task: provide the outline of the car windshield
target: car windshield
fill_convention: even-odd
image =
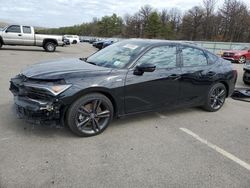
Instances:
[[[246,46],[236,46],[232,48],[234,49],[232,50],[246,50],[250,49],[250,47]]]
[[[126,67],[129,63],[137,57],[139,53],[141,53],[144,48],[145,50],[145,45],[135,41],[131,41],[127,40],[129,41],[124,41],[116,43],[108,47],[103,49],[89,57],[86,61],[87,62],[100,66],[112,68],[117,68],[121,69]]]

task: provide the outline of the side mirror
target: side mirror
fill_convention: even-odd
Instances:
[[[155,71],[156,67],[155,65],[148,63],[143,64],[138,66],[137,65],[134,71],[134,74],[137,75],[143,75],[144,72],[151,72]]]
[[[5,33],[8,33],[8,30],[6,30]]]

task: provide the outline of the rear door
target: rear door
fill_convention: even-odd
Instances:
[[[21,28],[19,25],[12,25],[8,27],[3,33],[3,39],[5,44],[10,45],[8,44],[13,45],[23,45],[22,35]]]
[[[128,71],[125,84],[125,110],[127,114],[132,113],[150,110],[163,107],[167,107],[171,106],[175,104],[179,96],[180,85],[179,81],[180,69],[178,61],[179,59],[177,55],[178,49],[176,45],[165,45],[152,48],[148,51],[137,61],[136,66],[148,63],[152,64],[156,66],[155,72],[144,72],[143,75],[135,75],[134,73],[135,67]]]
[[[191,46],[187,46],[183,45],[181,48],[181,57],[182,61],[181,74],[181,91],[180,100],[181,104],[195,104],[193,105],[199,104],[203,104],[208,91],[210,87],[213,83],[216,78],[217,74],[216,66],[213,64],[215,60],[210,61],[210,60],[207,54],[202,50]]]
[[[22,26],[23,35],[22,36],[23,41],[23,45],[31,46],[34,45],[35,41],[34,38],[34,33],[32,32],[32,28],[29,26]]]

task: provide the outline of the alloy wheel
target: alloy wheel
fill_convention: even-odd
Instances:
[[[77,113],[76,112],[75,122],[78,129],[80,131],[86,134],[93,134],[97,133],[101,131],[105,128],[105,126],[109,121],[111,117],[111,113],[107,104],[100,99],[96,99],[96,100],[89,101],[79,107]]]
[[[54,45],[53,44],[49,44],[47,47],[48,51],[54,51]]]
[[[238,61],[240,64],[244,64],[246,61],[246,60],[245,56],[241,56]]]
[[[226,96],[226,91],[224,87],[217,87],[213,89],[210,97],[210,102],[211,108],[212,108],[216,110],[220,108],[221,108],[221,107],[224,103]]]

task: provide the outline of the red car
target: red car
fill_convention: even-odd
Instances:
[[[250,60],[250,46],[239,46],[233,49],[234,50],[224,51],[224,53],[222,54],[222,58],[223,58],[227,60],[229,60],[233,62],[237,62],[242,64],[246,62],[248,60]]]

